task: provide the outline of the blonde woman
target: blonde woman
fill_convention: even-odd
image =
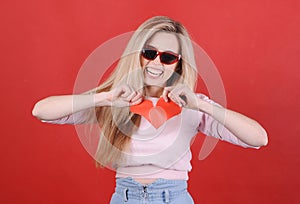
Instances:
[[[190,143],[192,138],[199,132],[245,147],[258,148],[267,144],[268,140],[266,132],[257,122],[241,114],[222,107],[202,94],[194,93],[197,75],[195,61],[191,42],[188,33],[182,24],[167,17],[157,16],[147,20],[138,28],[131,38],[115,70],[108,79],[95,89],[80,95],[51,96],[40,101],[34,106],[33,115],[42,121],[60,124],[74,124],[85,123],[93,121],[97,123],[101,129],[101,135],[95,157],[98,165],[113,167],[116,171],[116,188],[111,200],[110,204],[121,203],[135,204],[140,203],[162,203],[183,204],[194,203],[192,198],[187,189],[188,172],[192,169],[190,162],[191,158]],[[76,106],[73,105],[76,100]]]

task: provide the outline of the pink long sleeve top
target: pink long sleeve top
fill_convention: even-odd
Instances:
[[[116,171],[116,177],[150,178],[178,179],[183,180],[188,180],[188,173],[192,168],[191,163],[192,153],[191,155],[190,145],[192,138],[199,132],[201,132],[208,136],[210,136],[244,147],[258,148],[249,145],[241,141],[220,123],[211,116],[201,111],[184,108],[182,108],[181,112],[167,120],[158,127],[156,126],[143,116],[141,116],[141,121],[139,127],[131,136],[131,141],[129,151],[125,153],[125,161],[117,166]],[[85,120],[81,111],[57,120],[49,121],[42,121],[57,124],[77,124],[84,123]],[[215,105],[219,106],[220,105],[211,100],[206,96],[202,94],[197,94],[198,97]],[[146,99],[152,101],[154,108],[159,99],[150,97]]]

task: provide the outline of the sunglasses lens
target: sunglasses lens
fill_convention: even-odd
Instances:
[[[160,58],[161,62],[165,64],[170,64],[174,63],[178,61],[178,56],[174,55],[170,53],[163,53]]]
[[[151,60],[154,60],[157,56],[157,51],[155,50],[146,49],[144,50],[143,50],[142,54],[144,58]]]
[[[168,52],[158,52],[157,50],[153,49],[143,49],[142,51],[142,55],[145,59],[149,60],[153,60],[159,55],[160,55],[160,59],[161,63],[166,64],[172,64],[177,62],[180,58],[179,56]]]

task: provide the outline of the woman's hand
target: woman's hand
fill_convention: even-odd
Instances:
[[[181,107],[185,107],[193,109],[198,109],[199,107],[199,99],[193,91],[186,85],[182,84],[179,84],[175,86],[165,87],[162,96],[166,102],[167,101],[169,101],[169,99],[176,103],[177,104]]]
[[[94,100],[96,100],[95,102],[96,106],[104,106],[102,105],[111,106],[124,107],[138,104],[142,102],[143,98],[142,99],[142,95],[140,92],[136,91],[131,87],[127,85],[124,85],[117,87],[107,92],[103,92],[98,94],[101,95],[105,94],[104,98],[107,99],[103,102],[97,103],[97,99]],[[100,95],[98,98],[102,98]],[[95,96],[96,98],[98,97],[96,96]]]

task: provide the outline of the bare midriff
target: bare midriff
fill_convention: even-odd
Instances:
[[[150,184],[157,180],[157,178],[134,178],[134,180],[144,185]]]

